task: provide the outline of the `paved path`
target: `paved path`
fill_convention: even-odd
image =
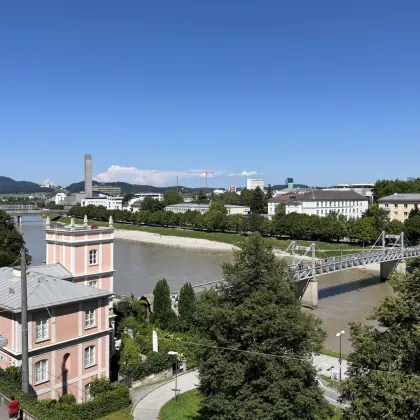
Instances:
[[[161,385],[153,385],[132,391],[132,398],[135,405],[133,411],[134,420],[156,420],[158,416],[160,408],[168,401],[174,397],[174,379],[168,383]],[[337,358],[320,354],[313,357],[313,365],[317,368],[318,374],[331,377],[331,370],[339,372],[339,363]],[[188,391],[197,387],[199,380],[197,371],[192,371],[178,377],[178,386],[180,393]],[[319,384],[323,389],[326,398],[331,402],[337,405],[336,400],[339,395],[337,391],[329,387],[327,383],[321,379]],[[346,379],[347,361],[343,359],[342,364],[342,379]]]
[[[172,398],[174,398],[174,386],[175,382],[173,379],[171,382],[163,384],[145,396],[135,405],[132,413],[135,420],[156,420],[158,416],[161,407]],[[198,371],[192,371],[179,376],[178,377],[178,384],[177,386],[181,393],[188,391],[197,387],[198,383]]]

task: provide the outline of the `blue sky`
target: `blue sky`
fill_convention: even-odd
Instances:
[[[373,182],[377,179],[417,176],[420,147],[420,56],[418,46],[420,38],[420,1],[354,0],[350,2],[322,0],[265,1],[129,0],[122,1],[98,0],[62,2],[41,0],[0,2],[0,175],[39,182],[49,178],[61,186],[83,179],[83,153],[93,153],[94,173],[101,180],[119,180],[158,185],[174,185],[178,174],[183,185],[204,186],[204,178],[184,172],[207,169],[216,173],[209,181],[210,186],[244,185],[246,177],[235,174],[255,172],[268,183],[282,183],[286,176],[310,185],[346,182]]]

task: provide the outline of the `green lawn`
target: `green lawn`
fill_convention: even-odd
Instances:
[[[110,414],[106,416],[99,419],[97,420],[133,420],[133,416],[131,415],[132,405],[129,406],[119,411]]]
[[[230,233],[194,231],[182,229],[148,226],[142,226],[118,223],[114,223],[114,227],[118,229],[131,230],[135,230],[159,234],[165,236],[186,237],[200,239],[205,239],[213,241],[226,243],[239,246],[245,237],[241,235]],[[324,258],[337,255],[356,252],[363,249],[358,246],[340,243],[315,242],[317,249],[316,254],[318,258]],[[274,238],[266,238],[266,241],[270,243],[273,247],[281,250],[285,250],[291,245],[291,240],[282,240]],[[108,222],[90,220],[90,224],[95,224],[99,226],[108,226]],[[295,244],[302,246],[310,246],[312,242],[297,240]],[[70,223],[70,217],[65,217],[59,220],[63,223]],[[76,224],[83,224],[83,219],[75,219]]]
[[[325,355],[330,356],[337,358],[341,357],[339,356],[341,355],[337,352],[324,348],[320,351],[320,353]],[[343,359],[347,360],[349,355],[341,353],[342,360]]]
[[[159,415],[159,420],[198,420],[202,418],[198,414],[200,402],[200,396],[197,390],[196,389],[180,394],[176,402],[173,398],[164,405],[161,409]]]

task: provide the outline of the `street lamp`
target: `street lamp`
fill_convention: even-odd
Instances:
[[[175,393],[175,401],[177,401],[178,392],[179,390],[177,387],[177,381],[178,363],[178,352],[174,351],[169,351],[167,354],[170,356],[175,356],[176,365],[175,370],[175,387],[173,390]]]
[[[346,333],[344,332],[346,331],[342,331],[338,333],[337,332],[336,336],[339,337],[339,344],[340,342],[339,349],[340,356],[339,359],[339,366],[340,364],[339,371],[339,381],[343,380],[342,379],[342,365],[342,340],[341,336]]]

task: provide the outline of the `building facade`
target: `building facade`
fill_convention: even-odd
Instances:
[[[403,222],[407,219],[409,215],[411,210],[419,209],[420,203],[420,193],[412,193],[404,194],[396,193],[393,195],[381,198],[378,201],[380,207],[387,211],[391,220],[398,220]]]
[[[58,398],[66,393],[73,394],[78,402],[90,400],[90,382],[97,377],[109,377],[110,355],[113,344],[113,324],[114,316],[112,308],[113,284],[113,227],[99,228],[85,226],[76,226],[72,220],[71,225],[56,229],[51,228],[47,222],[46,232],[47,250],[47,265],[29,267],[27,273],[28,297],[28,322],[29,376],[31,392],[39,398]],[[0,365],[3,369],[9,366],[20,366],[22,357],[21,290],[21,270],[6,267],[0,269],[3,289],[9,291],[0,295],[0,329],[8,339],[8,344],[0,350]]]
[[[96,185],[92,187],[92,191],[95,192],[105,194],[110,196],[117,197],[121,196],[121,188],[119,187],[103,185]]]
[[[106,208],[108,210],[123,210],[123,197],[122,197],[101,196],[103,197],[96,197],[88,198],[86,197],[81,200],[81,206],[84,207],[89,205],[98,206],[102,206]]]
[[[274,215],[278,206],[281,203],[285,203],[288,201],[295,199],[299,195],[295,193],[291,193],[293,194],[284,194],[278,195],[270,199],[268,199],[268,215]]]
[[[360,218],[368,208],[369,203],[369,199],[352,191],[312,190],[314,191],[297,196],[296,199],[288,201],[286,204],[286,214],[293,213],[298,213],[312,215],[317,215],[323,217],[332,212],[354,218]]]
[[[249,190],[253,190],[257,188],[258,187],[262,190],[264,190],[264,180],[262,179],[247,179],[247,189]]]
[[[56,205],[59,205],[62,204],[62,206],[66,197],[66,194],[64,193],[57,193],[54,198],[54,201]]]
[[[178,204],[167,206],[165,207],[165,211],[171,211],[175,213],[184,213],[188,211],[197,211],[203,214],[209,211],[210,205],[208,204],[202,204],[184,203],[182,204]],[[246,206],[226,205],[225,206],[228,215],[239,214],[246,215],[250,214],[250,207]]]

